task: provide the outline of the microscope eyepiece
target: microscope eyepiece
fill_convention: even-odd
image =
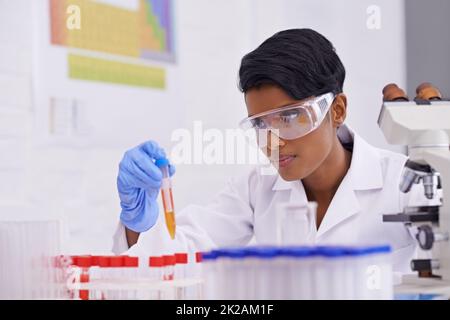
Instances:
[[[442,95],[438,88],[431,84],[432,83],[425,82],[418,86],[416,90],[416,95],[415,100],[422,100],[437,101],[442,100]]]
[[[393,83],[386,85],[383,90],[383,101],[409,101],[409,99],[406,93],[403,89],[399,88],[397,84]]]

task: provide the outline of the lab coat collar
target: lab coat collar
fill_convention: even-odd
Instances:
[[[382,171],[379,154],[375,148],[371,146],[347,126],[345,125],[338,130],[339,139],[344,143],[353,141],[353,153],[350,167],[346,175],[342,181],[331,203],[316,235],[316,240],[326,232],[341,222],[362,210],[355,191],[381,189],[383,184]],[[302,183],[295,181],[288,182],[278,176],[273,188],[274,191],[291,190],[290,199],[290,203],[306,204],[308,200]]]
[[[354,190],[366,190],[381,189],[383,185],[383,173],[381,165],[381,161],[379,153],[377,149],[369,144],[352,130],[352,129],[347,126],[342,126],[338,132],[339,139],[343,142],[348,142],[352,140],[354,144],[351,164],[348,173],[351,177],[351,181]]]

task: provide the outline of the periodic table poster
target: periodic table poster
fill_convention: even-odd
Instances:
[[[164,69],[135,64],[129,64],[105,58],[93,57],[88,52],[92,52],[129,57],[151,61],[158,60],[175,61],[175,56],[172,6],[172,0],[140,0],[136,2],[136,8],[119,7],[107,2],[100,2],[89,0],[49,0],[50,4],[51,34],[51,44],[86,50],[83,54],[70,54],[68,59],[69,71],[69,76],[73,78],[126,84],[131,85],[164,88],[165,84],[165,74]]]
[[[164,127],[158,118],[147,119],[143,115],[156,108],[161,117],[171,117],[177,110],[172,106],[179,106],[178,96],[174,93],[178,92],[179,77],[173,75],[178,72],[177,59],[175,17],[176,0],[39,0],[34,3],[36,17],[35,52],[36,66],[34,74],[34,96],[38,130],[44,143],[78,146],[85,146],[87,142],[91,145],[128,145],[131,138],[154,136],[156,131],[165,137],[170,137],[169,128]],[[124,127],[126,133],[117,138],[115,130],[120,126]]]

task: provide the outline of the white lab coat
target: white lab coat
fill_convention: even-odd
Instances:
[[[405,272],[409,271],[409,263],[415,251],[415,243],[407,229],[400,223],[383,223],[382,214],[397,213],[402,212],[406,199],[399,190],[399,181],[407,156],[373,147],[346,126],[342,126],[338,132],[341,142],[353,142],[353,151],[351,165],[339,187],[318,230],[314,218],[309,218],[310,227],[298,233],[299,243],[320,244],[350,244],[354,245],[369,244],[390,244],[393,250],[394,271]],[[287,182],[277,175],[262,175],[259,168],[255,168],[243,176],[232,180],[207,206],[190,205],[177,213],[177,242],[192,250],[208,250],[215,247],[232,246],[240,246],[248,244],[253,237],[257,244],[277,244],[277,208],[279,204],[284,203],[303,205],[307,204],[307,198],[301,181]],[[121,253],[128,249],[123,225],[120,224],[114,236],[114,253]],[[145,240],[140,240],[146,234],[142,234],[136,246],[145,246]]]

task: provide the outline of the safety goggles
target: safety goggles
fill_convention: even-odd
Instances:
[[[335,96],[333,93],[328,93],[314,98],[302,103],[283,107],[255,115],[242,120],[239,125],[241,129],[246,130],[253,128],[257,131],[274,132],[280,139],[291,140],[305,136],[320,126],[334,100]]]

